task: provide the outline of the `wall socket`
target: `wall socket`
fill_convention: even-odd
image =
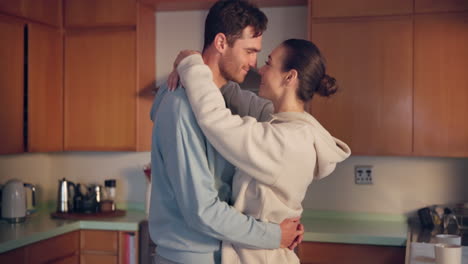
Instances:
[[[357,165],[359,166],[355,166],[355,184],[364,185],[368,185],[373,184],[373,167],[368,165]]]

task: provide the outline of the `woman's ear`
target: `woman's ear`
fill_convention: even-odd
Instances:
[[[297,81],[298,79],[298,74],[297,70],[293,69],[292,69],[286,73],[285,79],[285,83],[288,85],[293,83]]]
[[[217,33],[214,39],[214,46],[219,53],[224,53],[228,45],[226,35],[223,33]]]

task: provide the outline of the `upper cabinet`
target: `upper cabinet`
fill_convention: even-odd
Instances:
[[[59,29],[30,23],[27,27],[28,31],[28,45],[27,90],[28,94],[27,99],[28,104],[27,111],[27,129],[28,133],[27,142],[27,151],[32,152],[38,152],[63,151],[63,40],[63,36]]]
[[[468,1],[464,0],[446,0],[442,1],[436,0],[414,0],[415,2],[415,13],[423,13],[446,12],[451,12],[468,11]]]
[[[29,19],[35,22],[39,22],[57,27],[61,25],[62,19],[62,0],[4,0],[0,2],[0,12]]]
[[[24,36],[25,28],[23,24],[8,20],[0,16],[0,34],[2,37],[2,41],[0,41],[0,128],[0,154],[19,153],[24,151],[23,131],[24,113]]]
[[[64,0],[65,22],[65,27],[86,27],[109,26],[136,25],[137,19],[136,0]]]
[[[309,5],[310,11],[310,37],[319,47],[327,60],[327,71],[336,78],[341,89],[338,93],[329,99],[316,97],[309,106],[312,113],[336,136],[349,144],[355,155],[400,155],[468,157],[468,127],[463,120],[468,108],[465,103],[468,99],[468,78],[466,74],[468,67],[468,14],[466,1],[432,1],[428,0],[404,1],[377,1],[365,0],[353,1],[352,5],[345,1],[336,0],[328,1],[317,1],[311,0]]]
[[[64,149],[68,151],[135,151],[150,150],[151,131],[152,123],[149,116],[153,95],[147,92],[154,86],[155,74],[155,24],[154,11],[150,8],[132,1],[99,1],[76,1],[67,0],[65,4],[65,84]]]
[[[136,66],[135,31],[95,31],[87,32],[66,33],[65,60],[66,64],[65,77],[65,150],[131,150],[135,148],[136,140],[136,124],[135,120],[136,100],[135,92],[136,78]]]
[[[138,0],[141,2],[151,6],[158,11],[168,11],[189,10],[193,10],[208,9],[218,0]],[[307,0],[249,0],[261,7],[282,6],[307,5]]]
[[[414,147],[415,155],[430,156],[452,156],[457,157],[468,156],[468,123],[466,122],[468,111],[468,12],[439,14],[416,15],[415,19],[414,98]]]
[[[338,93],[327,99],[315,96],[310,105],[310,109],[313,115],[335,136],[347,142],[355,155],[405,155],[411,153],[412,141],[412,18],[405,16],[397,17],[344,19],[313,21],[311,27],[312,41],[317,44],[327,61],[328,65],[328,74],[336,78],[340,88]]]
[[[310,9],[310,14],[312,18],[351,17],[374,16],[394,15],[411,14],[413,10],[413,2],[406,0],[355,0],[351,1],[337,0],[329,0],[325,1],[315,0],[311,0],[309,5]]]
[[[0,116],[1,129],[0,136],[1,145],[0,154],[7,154],[29,152],[62,151],[63,147],[62,72],[62,36],[58,29],[52,27],[4,17],[0,17],[0,34],[5,37],[0,46],[0,65],[1,69],[0,78],[1,93],[0,104],[1,111]]]

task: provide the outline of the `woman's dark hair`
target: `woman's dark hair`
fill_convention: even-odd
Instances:
[[[316,45],[309,41],[300,39],[288,39],[281,44],[286,48],[286,54],[283,63],[283,71],[287,71],[294,69],[298,72],[299,86],[297,92],[299,98],[305,102],[310,100],[315,93],[327,97],[337,92],[338,87],[334,78],[326,74],[326,67],[324,59]]]
[[[266,29],[268,20],[265,14],[255,5],[243,0],[222,0],[215,3],[210,9],[205,22],[204,44],[203,51],[214,41],[215,36],[219,33],[226,34],[228,45],[232,46],[236,40],[242,36],[242,31],[248,26],[252,26],[254,30],[254,37],[261,36]]]

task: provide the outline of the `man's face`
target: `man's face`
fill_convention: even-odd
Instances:
[[[257,59],[257,54],[261,49],[262,36],[253,37],[253,27],[249,26],[243,30],[241,38],[237,39],[231,47],[228,46],[221,58],[219,67],[221,75],[227,80],[233,81],[238,83],[242,83],[251,67],[256,67]]]

